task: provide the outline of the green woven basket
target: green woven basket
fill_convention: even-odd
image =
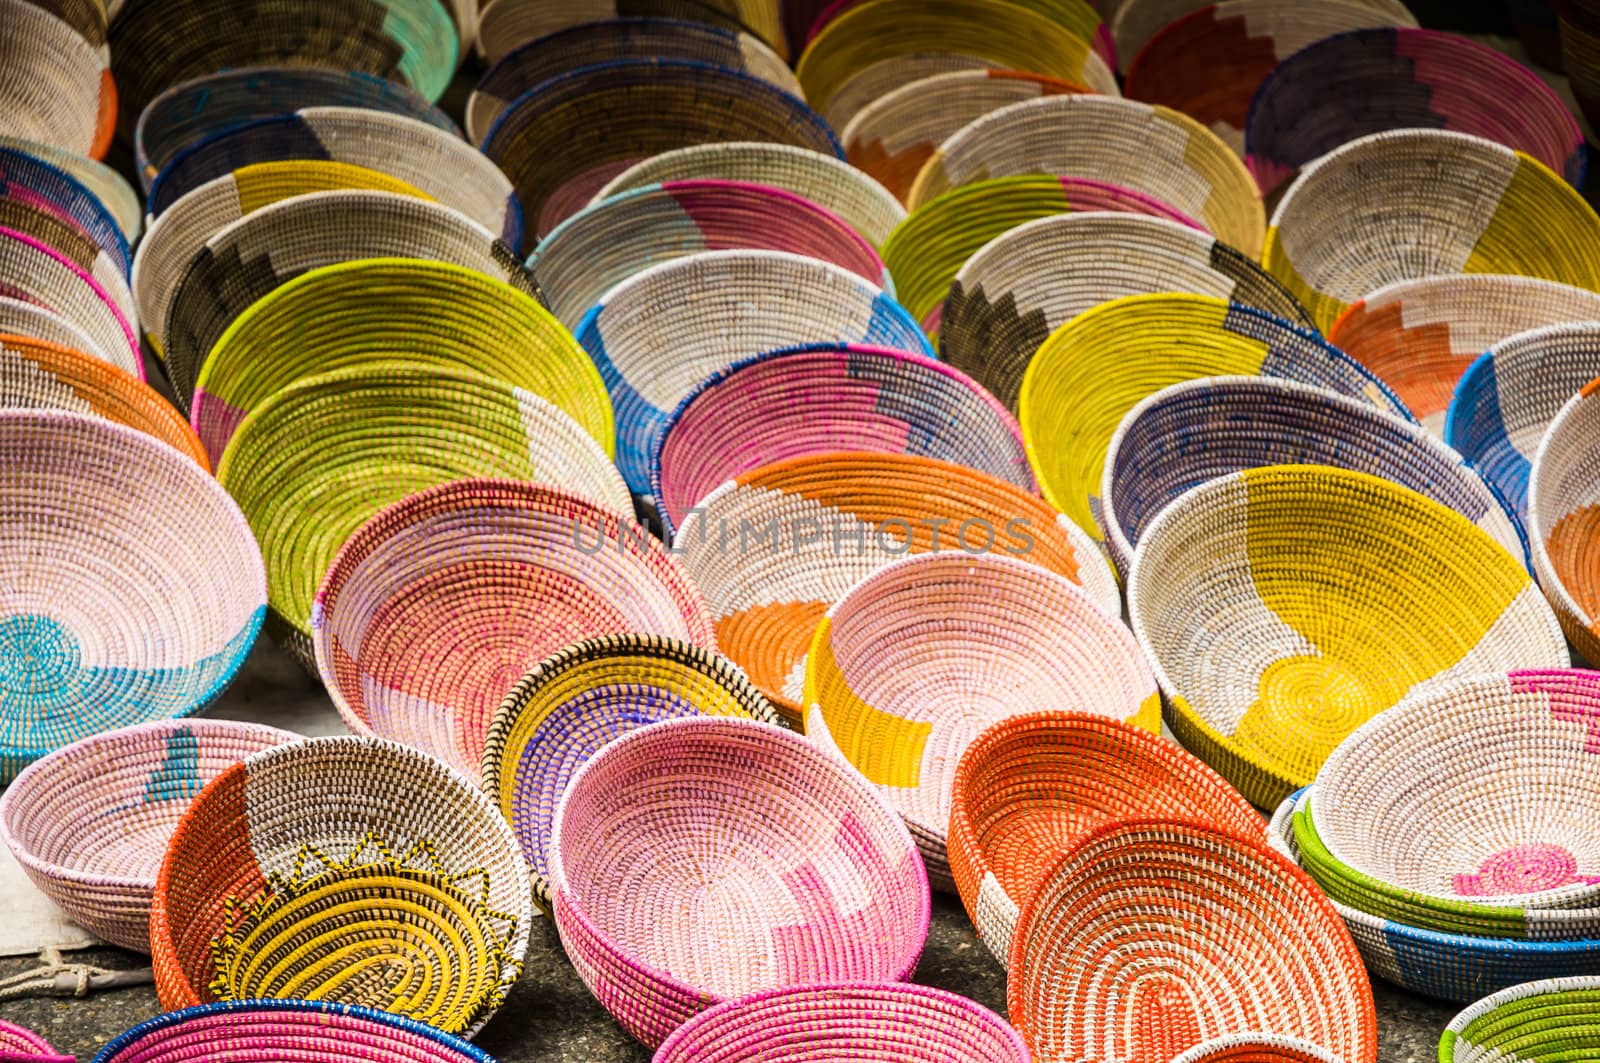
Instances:
[[[1439,1049],[1439,1063],[1583,1063],[1600,1058],[1600,977],[1567,977],[1527,983],[1497,992],[1466,1009],[1451,1022],[1442,1036]]]

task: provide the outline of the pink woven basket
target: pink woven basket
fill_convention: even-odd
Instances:
[[[777,988],[837,981],[900,981],[910,976],[924,945],[931,911],[927,881],[911,837],[897,815],[854,771],[794,734],[756,721],[692,716],[654,724],[618,738],[576,772],[557,811],[549,857],[556,919],[563,945],[586,985],[629,1033],[653,1049],[693,1016],[721,1001]]]
[[[0,1061],[7,1063],[74,1063],[74,1057],[58,1053],[53,1048],[42,1036],[22,1026],[0,1020]]]

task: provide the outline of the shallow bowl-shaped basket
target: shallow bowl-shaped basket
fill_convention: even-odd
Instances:
[[[1241,1033],[1219,1037],[1195,1046],[1174,1058],[1173,1063],[1345,1063],[1339,1057],[1318,1045],[1302,1039],[1270,1033]]]
[[[1107,16],[1108,27],[1124,70],[1131,77],[1133,64],[1154,38],[1171,25],[1196,12],[1212,7],[1216,0],[1112,0],[1115,9]],[[1416,25],[1415,21],[1401,0],[1353,0],[1364,7],[1397,21],[1391,24]],[[1325,6],[1326,0],[1320,0],[1314,5],[1292,9],[1290,22],[1307,22],[1312,26],[1320,16],[1310,13],[1310,8]],[[1240,51],[1239,44],[1233,44],[1226,56],[1231,59]],[[1218,53],[1219,62],[1225,53]]]
[[[842,452],[910,453],[967,466],[1030,491],[1035,488],[1018,425],[1010,413],[972,379],[928,357],[880,348],[839,344],[811,346],[759,355],[710,377],[680,403],[663,428],[650,459],[650,488],[669,537],[695,504],[725,481],[768,464],[806,455]]]
[[[1205,1041],[1230,1034],[1268,1030],[1308,1040],[1353,1063],[1377,1063],[1377,1032],[1371,988],[1354,943],[1331,904],[1292,862],[1270,848],[1258,830],[1246,835],[1182,820],[1164,818],[1110,825],[1097,830],[1056,862],[1023,907],[1011,948],[1008,982],[1009,1014],[1041,1063],[1092,1058],[1117,1063],[1170,1058]]]
[[[1282,464],[1327,465],[1369,473],[1405,486],[1463,514],[1520,562],[1532,567],[1526,532],[1507,504],[1462,457],[1422,427],[1355,399],[1295,381],[1263,377],[1213,377],[1177,384],[1150,395],[1127,413],[1108,446],[1099,496],[1099,512],[1114,562],[1126,575],[1142,535],[1162,509],[1195,485],[1251,468]]]
[[[1103,4],[1090,0],[1010,0],[1018,6],[1045,15],[1051,22],[1068,30],[1075,36],[1088,40],[1096,54],[1110,65],[1114,59],[1112,43],[1100,11]],[[838,18],[853,9],[864,5],[869,0],[832,0],[824,8],[813,16],[805,36],[807,43],[814,40]]]
[[[81,328],[49,309],[21,299],[0,296],[0,334],[15,336],[71,349],[89,356],[111,368],[117,368],[98,346]]]
[[[1600,217],[1564,179],[1530,156],[1468,134],[1429,129],[1409,129],[1373,134],[1341,146],[1307,166],[1276,206],[1262,263],[1307,306],[1320,328],[1330,329],[1347,306],[1370,292],[1393,282],[1451,273],[1491,273],[1533,276],[1594,290],[1600,289]]]
[[[1160,217],[1098,213],[1056,215],[1019,225],[994,238],[967,259],[951,283],[940,317],[939,344],[942,359],[971,374],[1014,410],[1027,365],[1052,332],[1086,310],[1124,296],[1165,292],[1185,292],[1216,297],[1257,309],[1303,327],[1311,327],[1309,315],[1279,283],[1243,254],[1196,228]]]
[[[151,914],[150,937],[157,992],[165,1010],[225,1000],[287,998],[379,1005],[450,1033],[475,1033],[499,1005],[520,971],[534,908],[516,840],[490,800],[467,778],[419,751],[370,737],[341,736],[297,741],[258,753],[222,772],[203,789],[179,824],[160,867]]]
[[[130,246],[137,239],[143,224],[143,211],[139,198],[128,181],[115,170],[96,160],[57,146],[22,137],[0,134],[0,146],[24,152],[69,174],[91,192],[110,211]]]
[[[1588,662],[1600,665],[1600,375],[1570,400],[1550,424],[1534,460],[1529,485],[1528,522],[1536,574],[1569,639]]]
[[[190,417],[212,457],[218,460],[243,418],[278,391],[296,381],[325,372],[396,359],[476,372],[540,396],[573,418],[609,454],[614,447],[615,433],[610,401],[597,369],[571,335],[535,298],[497,278],[450,262],[376,257],[322,267],[297,277],[251,305],[219,339],[197,377]]]
[[[1600,976],[1544,979],[1494,993],[1471,1006],[1453,1019],[1440,1038],[1439,1063],[1487,1063],[1492,1060],[1549,1061],[1590,1058],[1600,1053],[1600,1027],[1593,1020],[1600,1003]]]
[[[219,720],[197,719],[155,722],[94,734],[55,751],[24,770],[0,798],[0,835],[34,884],[77,924],[109,943],[140,952],[149,952],[150,908],[158,871],[167,844],[192,799],[214,777],[251,754],[299,738],[290,732],[258,725]]]
[[[695,1014],[725,1000],[789,986],[845,981],[900,981],[909,977],[924,946],[931,911],[927,880],[910,835],[891,807],[847,765],[782,729],[746,719],[694,717],[662,721],[620,736],[576,771],[558,807],[550,842],[549,867],[561,942],[587,986],[629,1033],[653,1049]],[[617,890],[617,882],[649,882],[649,889]]]
[[[670,414],[704,379],[751,356],[807,343],[860,343],[932,355],[932,346],[905,309],[875,285],[836,265],[780,251],[710,251],[668,262],[636,274],[611,290],[586,313],[575,334],[599,368],[613,402],[617,425],[617,463],[634,493],[649,493],[649,458]]]
[[[1211,131],[1180,111],[1097,94],[1048,97],[1011,105],[977,119],[947,139],[920,172],[907,204],[914,209],[947,191],[979,180],[1030,173],[1085,178],[1131,188],[1161,201],[1201,224],[1219,239],[1254,259],[1261,252],[1266,226],[1260,192],[1239,157]]]
[[[1003,965],[1009,962],[1011,940],[1021,908],[1058,857],[1107,824],[1165,816],[1217,825],[1247,836],[1260,831],[1260,817],[1242,797],[1201,761],[1150,731],[1089,713],[1049,710],[1014,717],[989,727],[962,753],[953,781],[948,839],[949,864],[959,893],[981,939]]]
[[[1304,465],[1259,467],[1216,479],[1184,494],[1159,514],[1140,541],[1129,581],[1129,616],[1166,695],[1167,721],[1181,742],[1226,777],[1259,807],[1270,808],[1311,779],[1343,737],[1429,679],[1487,670],[1566,666],[1569,656],[1555,618],[1520,562],[1464,516],[1420,494],[1365,473]]]
[[[1600,293],[1536,278],[1487,274],[1437,276],[1394,283],[1369,294],[1346,309],[1328,333],[1328,340],[1386,381],[1426,427],[1442,436],[1450,401],[1463,374],[1485,350],[1516,334],[1551,324],[1600,320]]]
[[[755,35],[787,59],[787,48],[776,4],[768,0],[566,0],[555,4],[544,0],[495,0],[484,4],[479,23],[476,47],[480,56],[491,66],[524,46],[571,27],[627,18],[656,17],[691,20],[728,31]]]
[[[708,251],[746,249],[783,251],[833,263],[892,293],[893,286],[882,260],[871,244],[838,215],[795,194],[771,186],[715,180],[673,181],[628,191],[582,209],[546,236],[528,261],[554,314],[569,328],[579,328],[584,314],[615,286],[639,272],[666,261]]]
[[[86,735],[134,723],[193,715],[222,693],[245,658],[261,625],[267,591],[261,556],[240,509],[195,460],[136,430],[93,416],[50,410],[0,411],[0,544],[14,566],[0,624],[0,682],[5,710],[0,722],[0,780],[8,780],[31,761]]]
[[[358,70],[292,66],[260,66],[210,73],[170,86],[153,99],[139,116],[135,137],[136,164],[146,192],[157,175],[186,149],[217,134],[264,119],[294,113],[307,108],[356,107],[410,117],[454,134],[460,131],[446,114],[404,83]]]
[[[746,717],[781,726],[780,716],[737,666],[713,651],[676,639],[642,633],[599,637],[563,648],[539,663],[508,694],[494,714],[482,760],[482,784],[516,834],[530,872],[536,902],[548,912],[553,904],[549,874],[549,845],[556,809],[573,773],[616,736],[664,719],[698,715]]]
[[[1109,565],[1086,534],[1037,496],[975,470],[919,456],[899,454],[835,454],[802,457],[768,465],[723,483],[700,503],[677,530],[673,545],[713,611],[721,650],[742,667],[791,722],[800,722],[804,659],[819,622],[830,607],[861,579],[903,555],[943,549],[1017,556],[1081,585],[1096,604],[1113,615],[1120,614],[1120,595]]]
[[[1031,1063],[1031,1056],[1021,1036],[999,1016],[969,999],[942,990],[902,983],[848,983],[781,989],[723,1003],[693,1018],[670,1037],[655,1054],[653,1063],[836,1063],[840,1060],[891,1059],[908,1063]]]
[[[630,632],[657,634],[715,648],[714,626],[703,599],[662,544],[630,519],[573,493],[533,482],[463,479],[411,495],[377,513],[352,535],[333,560],[312,604],[313,640],[321,678],[342,718],[353,731],[402,741],[477,778],[493,713],[515,683],[548,654],[589,637]]]
[[[582,207],[601,186],[640,159],[691,144],[765,139],[842,156],[836,139],[826,123],[799,99],[755,76],[688,60],[638,59],[597,64],[551,79],[523,94],[507,107],[483,141],[483,152],[511,178],[525,212],[529,229],[541,238]],[[565,150],[550,151],[551,144],[562,144]]]
[[[1170,293],[1125,297],[1084,312],[1054,332],[1030,361],[1019,395],[1020,420],[1032,465],[1046,498],[1091,534],[1104,539],[1101,492],[1107,451],[1123,418],[1140,400],[1176,382],[1220,375],[1259,375],[1291,379],[1349,396],[1397,416],[1408,417],[1406,410],[1381,382],[1314,333],[1257,310],[1210,296]]]
[[[34,1031],[16,1024],[0,1020],[0,1056],[15,1063],[75,1063],[75,1057],[56,1052],[46,1039]]]
[[[646,17],[587,22],[553,32],[514,49],[493,64],[481,78],[466,102],[465,119],[468,135],[473,143],[481,143],[505,109],[524,93],[551,79],[597,63],[644,58],[667,58],[691,60],[747,74],[803,99],[801,88],[791,69],[770,46],[751,33],[678,18]]]
[[[272,632],[309,669],[315,669],[312,641],[313,597],[338,550],[362,524],[386,506],[439,483],[475,477],[541,481],[576,492],[618,513],[631,512],[631,499],[605,452],[571,417],[534,394],[476,373],[399,362],[339,370],[295,382],[261,403],[239,427],[218,466],[218,479],[238,500],[261,541],[268,569]]]
[[[1600,317],[1594,321],[1548,326],[1513,335],[1489,347],[1462,375],[1445,419],[1445,441],[1466,457],[1508,500],[1519,517],[1528,525],[1532,463],[1548,427],[1567,402],[1600,373]]]
[[[233,322],[254,303],[283,284],[318,267],[373,257],[400,257],[451,262],[506,281],[532,295],[537,291],[533,279],[508,246],[459,212],[440,204],[373,190],[340,190],[293,197],[249,214],[214,234],[189,262],[172,295],[163,332],[163,359],[179,401],[188,406],[205,359]]]
[[[807,654],[802,703],[808,707],[807,734],[822,748],[845,758],[906,818],[936,888],[956,890],[946,850],[953,780],[961,754],[985,728],[1018,715],[1066,706],[1156,732],[1160,730],[1160,694],[1131,632],[1071,581],[1012,557],[944,551],[905,558],[875,571],[851,588],[822,618]]]
[[[0,215],[0,224],[15,228],[10,211],[24,206],[45,211],[60,225],[69,227],[75,236],[92,242],[91,255],[97,252],[105,257],[113,274],[125,279],[131,263],[128,240],[111,212],[98,196],[68,171],[23,149],[0,145],[0,194],[9,212]],[[57,250],[69,250],[58,245]]]
[[[33,241],[92,280],[130,324],[136,319],[136,310],[126,274],[78,223],[62,216],[45,204],[29,200],[27,192],[8,195],[0,192],[0,228],[11,234]]]
[[[94,48],[104,53],[107,47],[109,16],[105,0],[30,0],[34,5],[48,11],[71,26],[76,33]]]
[[[70,257],[28,234],[0,226],[0,293],[52,311],[88,335],[96,348],[92,353],[105,356],[114,365],[144,379],[144,366],[132,319],[119,303],[119,293],[114,293]]]
[[[105,156],[116,130],[119,96],[104,51],[89,44],[68,23],[28,0],[0,0],[0,55],[5,58],[0,79],[0,134],[31,139],[96,159]]]

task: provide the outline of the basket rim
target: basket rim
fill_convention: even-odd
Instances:
[[[107,204],[74,175],[50,160],[19,148],[0,143],[0,160],[13,159],[41,169],[53,179],[61,181],[73,192],[82,196],[94,209],[113,238],[113,247],[104,249],[113,255],[115,262],[121,267],[120,274],[125,280],[131,272],[132,254],[129,241]],[[86,230],[86,234],[98,247],[103,247],[98,238]]]
[[[1540,504],[1541,489],[1557,461],[1555,450],[1557,445],[1570,442],[1600,455],[1600,431],[1591,438],[1580,436],[1568,439],[1576,430],[1572,427],[1588,410],[1600,409],[1600,374],[1593,380],[1567,401],[1548,424],[1532,461],[1528,489],[1528,521],[1533,548],[1534,567],[1541,575],[1541,586],[1561,615],[1589,626],[1597,621],[1580,604],[1550,556],[1549,541],[1557,523],[1569,514],[1543,514]]]

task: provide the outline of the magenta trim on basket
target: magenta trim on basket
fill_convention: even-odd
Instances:
[[[0,1063],[75,1063],[75,1057],[57,1052],[43,1036],[28,1028],[0,1019]]]
[[[46,255],[72,272],[88,286],[111,312],[121,328],[133,353],[139,379],[144,381],[146,377],[139,341],[132,327],[113,299],[94,278],[75,263],[52,247],[16,230],[0,226],[0,238],[10,238]]]

